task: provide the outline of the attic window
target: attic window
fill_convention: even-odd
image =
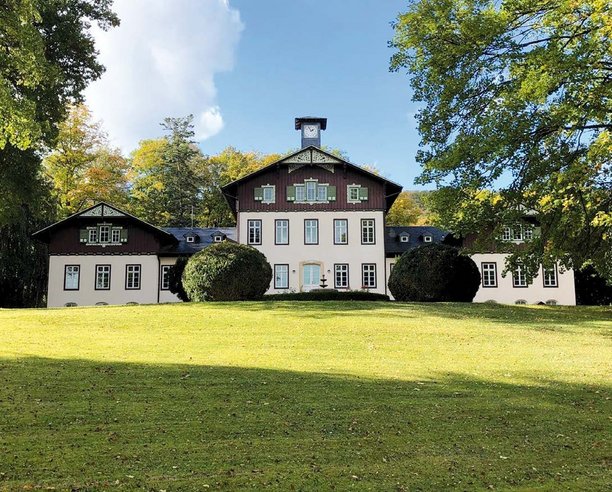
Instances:
[[[409,242],[409,235],[405,234],[400,236],[400,242],[404,242],[405,243]]]
[[[425,235],[423,238],[424,242],[428,243],[432,242],[432,236],[430,235]]]
[[[195,242],[195,237],[193,236],[187,236],[186,238],[186,242],[188,243],[192,243]]]
[[[310,178],[304,181],[304,183],[297,183],[291,186],[287,186],[287,201],[299,203],[326,203],[336,200],[336,187],[325,183],[319,183],[318,180]]]
[[[213,240],[215,243],[219,243],[223,241],[223,236],[221,235],[215,235],[214,237],[213,235]]]
[[[368,188],[360,185],[354,184],[350,184],[352,185],[347,185],[347,203],[360,203],[368,200]]]

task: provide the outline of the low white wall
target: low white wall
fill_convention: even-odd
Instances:
[[[51,255],[49,262],[48,300],[46,304],[50,307],[60,307],[68,303],[75,303],[80,306],[94,305],[101,302],[111,305],[121,305],[130,302],[145,304],[158,302],[158,259],[156,255],[73,255],[61,256]],[[64,290],[64,279],[65,265],[80,265],[79,290]],[[96,265],[111,265],[110,290],[95,290]],[[126,289],[126,268],[127,264],[141,264],[141,284],[140,289]]]
[[[560,305],[576,305],[574,278],[574,270],[563,270],[557,265],[557,287],[544,287],[542,269],[539,275],[526,287],[514,287],[512,276],[509,272],[504,278],[502,274],[505,267],[505,259],[507,255],[499,253],[489,253],[487,254],[475,254],[471,256],[482,274],[482,262],[497,263],[497,287],[483,287],[482,282],[473,302],[480,302],[493,301],[505,304],[515,304],[517,300],[523,300],[530,304],[536,304],[553,300]]]
[[[362,263],[376,263],[376,287],[368,291],[386,294],[386,276],[384,246],[384,216],[382,211],[358,212],[329,211],[331,212],[315,211],[311,212],[288,212],[268,213],[245,212],[239,214],[239,242],[246,245],[248,230],[247,223],[249,219],[262,219],[262,245],[252,245],[264,254],[270,264],[289,264],[289,289],[274,289],[274,280],[267,294],[293,291],[298,292],[302,290],[302,268],[304,263],[319,263],[327,281],[328,288],[334,288],[334,264],[349,264],[349,290],[358,290],[362,289]],[[317,245],[304,245],[304,219],[319,219],[319,241]],[[275,245],[275,219],[289,219],[289,245]],[[348,245],[334,245],[334,219],[348,219]],[[361,219],[375,219],[375,244],[361,245]]]

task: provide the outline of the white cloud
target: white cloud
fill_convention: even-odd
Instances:
[[[106,32],[92,28],[100,54],[100,60],[106,67],[106,73],[86,90],[86,99],[96,119],[101,120],[112,141],[128,152],[134,149],[141,139],[158,137],[163,133],[159,123],[166,117],[193,115],[198,139],[207,139],[222,130],[224,124],[220,109],[216,102],[215,74],[232,69],[235,50],[243,27],[238,10],[230,8],[228,0],[115,0],[114,8],[121,20],[121,26]]]

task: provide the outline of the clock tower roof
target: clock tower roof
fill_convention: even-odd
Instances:
[[[307,116],[302,116],[304,117],[299,117],[295,118],[295,129],[300,130],[303,124],[307,124],[312,123],[319,124],[321,130],[325,130],[327,123],[327,118]]]

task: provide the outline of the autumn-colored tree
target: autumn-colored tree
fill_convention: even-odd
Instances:
[[[52,182],[54,194],[58,202],[60,216],[66,216],[79,211],[99,201],[106,201],[123,207],[127,202],[127,162],[118,150],[110,147],[99,123],[93,121],[89,110],[83,103],[71,107],[67,119],[59,124],[59,132],[53,152],[44,159],[43,164],[44,171]]]
[[[612,5],[609,0],[461,0],[413,0],[396,21],[391,70],[408,70],[415,99],[422,107],[417,116],[422,143],[417,159],[424,167],[419,183],[435,183],[444,191],[435,195],[436,210],[445,226],[458,233],[476,233],[480,223],[493,237],[503,224],[517,223],[526,212],[538,214],[543,233],[517,253],[527,270],[532,270],[545,260],[558,259],[568,266],[592,265],[612,283]]]
[[[431,225],[434,221],[433,217],[427,210],[422,197],[425,192],[403,191],[398,196],[386,217],[386,224],[392,226],[425,225]]]

